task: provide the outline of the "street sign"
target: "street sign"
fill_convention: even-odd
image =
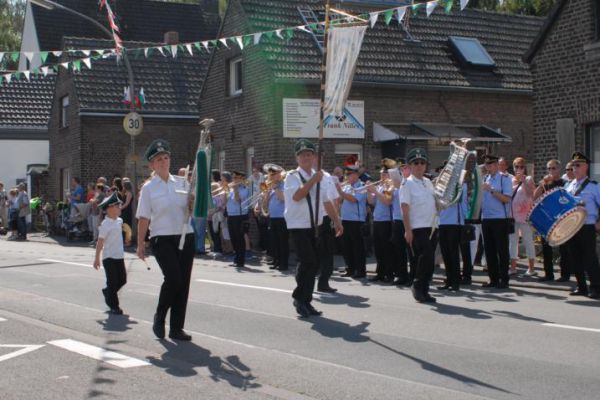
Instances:
[[[124,130],[131,136],[136,136],[142,133],[143,129],[143,119],[141,115],[135,112],[131,112],[125,116],[123,123]]]

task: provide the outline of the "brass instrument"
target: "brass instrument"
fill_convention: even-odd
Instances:
[[[476,157],[476,151],[470,151],[465,147],[469,139],[462,139],[462,146],[454,142],[450,142],[451,153],[447,163],[438,176],[434,185],[434,193],[438,203],[442,209],[447,208],[456,203],[459,199],[462,192],[461,189],[466,171],[465,170],[468,159],[472,156]]]
[[[227,187],[222,187],[211,192],[211,196],[216,196],[225,194],[229,194],[231,190],[242,184],[245,186],[248,186],[248,183],[246,180],[239,182],[234,182],[228,183]]]

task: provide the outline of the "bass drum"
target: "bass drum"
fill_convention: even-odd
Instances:
[[[561,188],[556,188],[542,195],[534,205],[527,218],[528,222],[543,236],[550,246],[558,246],[565,243],[575,235],[581,228],[584,225],[587,215],[585,208],[579,204],[573,196]]]

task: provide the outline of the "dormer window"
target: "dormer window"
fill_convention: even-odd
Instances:
[[[496,66],[495,62],[477,38],[450,36],[449,41],[450,45],[454,53],[460,61],[463,66],[490,69]]]

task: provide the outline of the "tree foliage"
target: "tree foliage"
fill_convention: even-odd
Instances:
[[[505,0],[502,4],[497,0],[470,0],[469,5],[470,8],[481,9],[485,10],[506,12],[514,14],[532,15],[539,16],[546,16],[552,8],[557,0]]]
[[[26,0],[0,0],[0,51],[9,50],[15,50],[19,49],[21,40],[21,32],[22,32]]]

